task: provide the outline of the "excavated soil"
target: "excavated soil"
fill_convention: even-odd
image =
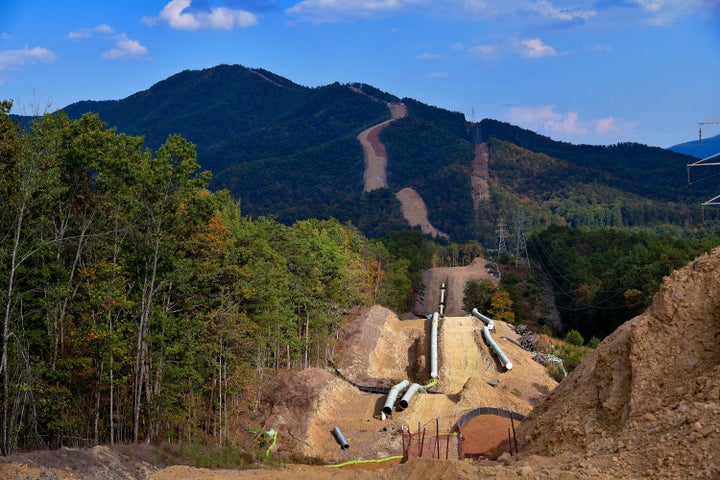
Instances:
[[[308,370],[294,377],[293,385],[279,392],[268,425],[293,434],[286,441],[306,455],[334,463],[360,459],[376,459],[402,454],[401,429],[417,431],[419,425],[431,424],[442,433],[453,431],[458,420],[466,413],[479,407],[499,407],[526,414],[557,385],[542,365],[532,360],[529,353],[505,338],[518,340],[514,330],[502,322],[496,322],[495,339],[515,365],[509,372],[497,361],[481,335],[482,322],[459,309],[465,280],[473,278],[489,278],[483,258],[469,266],[453,269],[439,268],[426,272],[428,291],[425,297],[435,297],[435,305],[439,304],[439,286],[443,281],[448,285],[446,301],[457,312],[440,320],[438,334],[439,382],[425,393],[416,394],[406,410],[395,409],[389,418],[383,418],[382,409],[387,398],[386,394],[361,392],[356,386],[388,388],[404,379],[423,385],[430,383],[429,343],[431,319],[401,320],[392,312],[380,306],[373,307],[349,321],[337,352],[337,375],[321,370]],[[313,393],[304,402],[305,415],[297,409],[297,401],[287,401],[291,388]],[[346,450],[341,449],[332,433],[334,427],[339,427],[351,447]],[[485,445],[464,444],[466,451],[483,451]],[[493,425],[494,419],[489,416],[475,421],[475,428],[482,428],[483,420]],[[305,388],[312,380],[316,388]]]
[[[152,473],[152,468],[117,456],[97,455],[91,467],[82,460],[43,461],[46,452],[0,460],[0,478],[46,479],[98,478],[98,464],[108,472],[120,464],[128,474],[107,476],[112,478],[151,478],[155,480],[198,479],[424,479],[525,478],[548,479],[637,479],[720,478],[720,248],[666,277],[651,307],[604,340],[557,388],[533,368],[540,367],[511,342],[498,341],[516,366],[509,373],[484,360],[483,344],[474,339],[475,349],[467,339],[474,319],[460,316],[446,318],[440,325],[440,365],[457,362],[454,372],[444,371],[436,389],[444,394],[419,394],[405,411],[396,411],[384,422],[379,415],[384,396],[361,392],[349,382],[388,384],[412,375],[421,378],[427,364],[417,345],[426,342],[427,320],[399,320],[393,313],[376,306],[357,318],[348,327],[337,365],[345,378],[325,370],[309,370],[294,377],[301,399],[281,390],[270,420],[281,432],[279,449],[299,449],[332,462],[396,455],[401,442],[397,428],[437,421],[444,429],[470,408],[485,405],[509,406],[529,416],[517,426],[520,455],[475,463],[453,460],[414,459],[405,464],[379,464],[372,470],[289,465],[271,469],[238,471],[198,469],[178,466]],[[342,451],[330,432],[339,425],[351,447]],[[499,322],[497,336],[513,338],[511,329]],[[461,361],[451,356],[454,349],[467,350]],[[88,459],[88,451],[62,454]],[[388,336],[391,350],[379,340]],[[499,380],[499,386],[492,387],[487,380]]]
[[[401,201],[401,212],[410,225],[414,227],[420,227],[423,234],[449,239],[448,235],[434,227],[430,222],[428,215],[427,208],[424,202],[416,190],[411,187],[406,187],[396,193],[396,197]]]

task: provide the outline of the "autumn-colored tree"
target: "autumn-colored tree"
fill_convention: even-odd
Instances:
[[[493,319],[509,323],[514,323],[515,319],[515,315],[513,311],[513,303],[508,292],[507,291],[498,289],[492,295],[490,301],[490,305],[488,312]]]

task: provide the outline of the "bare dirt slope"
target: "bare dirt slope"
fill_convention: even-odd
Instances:
[[[407,187],[396,193],[396,197],[401,201],[401,211],[404,217],[412,227],[419,226],[423,234],[430,235],[435,237],[450,238],[447,234],[439,230],[431,224],[429,219],[426,205],[416,190],[410,187]]]
[[[646,312],[623,325],[600,345],[521,426],[520,438],[525,451],[546,456],[575,455],[592,468],[640,478],[720,478],[720,250],[716,250],[666,278],[652,305]]]
[[[386,177],[387,155],[384,147],[379,139],[379,134],[382,129],[392,122],[407,115],[407,110],[405,105],[396,103],[388,104],[391,114],[391,119],[371,127],[361,132],[357,137],[363,147],[365,162],[364,185],[364,191],[368,192],[377,189],[387,187]]]

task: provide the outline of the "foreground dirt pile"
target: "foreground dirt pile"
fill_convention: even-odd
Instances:
[[[645,313],[626,323],[602,343],[530,416],[519,428],[521,451],[546,456],[577,454],[583,457],[578,466],[639,478],[720,478],[720,250],[716,250],[666,278],[652,305]]]
[[[114,480],[145,479],[158,469],[146,461],[123,454],[118,451],[102,446],[97,446],[89,449],[63,449],[51,451],[40,451],[25,453],[16,453],[8,457],[0,457],[0,479],[27,480]]]

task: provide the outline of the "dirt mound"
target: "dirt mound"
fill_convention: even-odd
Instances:
[[[645,313],[626,323],[608,338],[540,405],[529,416],[519,429],[521,451],[548,456],[575,454],[594,459],[585,463],[618,475],[654,478],[720,478],[720,304],[720,248],[666,278],[652,305]]]
[[[158,469],[149,463],[124,455],[116,450],[101,446],[97,446],[89,449],[63,449],[48,451],[39,451],[24,453],[15,453],[8,457],[0,457],[0,478],[7,479],[33,479],[54,480],[71,479],[94,480],[121,480],[144,479]]]
[[[395,313],[381,306],[374,306],[352,319],[344,326],[340,344],[336,351],[339,366],[343,377],[358,385],[390,387],[400,379],[413,375],[414,366],[419,363],[424,363],[426,354],[423,344],[426,333],[425,320],[400,320]]]

